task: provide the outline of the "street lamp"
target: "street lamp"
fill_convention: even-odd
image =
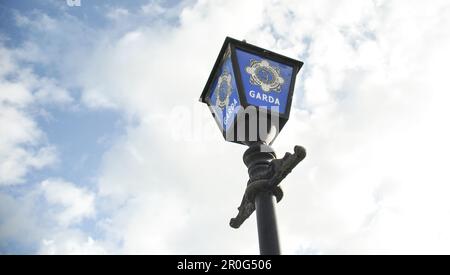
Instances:
[[[286,153],[282,159],[277,159],[274,151],[270,146],[284,126],[289,118],[296,76],[304,63],[238,40],[227,37],[223,45],[199,100],[207,104],[226,141],[238,143],[250,146],[245,152],[243,158],[245,164],[248,168],[249,179],[237,216],[230,221],[230,226],[237,229],[256,209],[260,250],[261,254],[280,254],[274,204],[274,196],[278,203],[284,194],[278,185],[307,154],[302,146],[295,146],[294,154]]]

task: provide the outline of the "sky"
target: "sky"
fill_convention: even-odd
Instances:
[[[297,78],[290,118],[273,145],[279,156],[299,145],[306,147],[308,157],[281,183],[285,196],[276,207],[281,245],[283,254],[450,254],[450,186],[449,163],[450,147],[448,66],[450,59],[450,3],[445,0],[420,1],[354,0],[260,0],[174,1],[140,0],[134,1],[80,0],[76,6],[65,0],[0,0],[0,254],[259,254],[255,214],[236,231],[227,224],[236,214],[248,177],[242,158],[245,146],[224,141],[207,107],[198,100],[225,37],[230,36],[302,61],[304,65]]]

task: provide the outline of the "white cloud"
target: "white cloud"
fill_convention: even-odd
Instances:
[[[6,68],[0,76],[0,185],[9,185],[23,183],[27,174],[34,169],[41,169],[57,162],[57,152],[54,146],[47,144],[44,133],[40,129],[30,111],[36,103],[45,101],[63,103],[70,102],[70,96],[66,93],[57,89],[55,84],[52,86],[50,81],[37,77],[25,68],[18,72],[13,69],[18,67],[18,61],[13,51],[0,47],[0,51],[5,58],[1,60],[0,67]],[[52,98],[45,100],[39,96],[46,92],[48,96],[52,95]],[[38,93],[32,94],[34,89],[38,89]],[[8,79],[12,76],[12,80]]]
[[[23,107],[31,102],[32,98],[32,95],[22,83],[21,83],[2,82],[4,83],[0,83],[0,87],[2,91],[2,94],[0,94],[0,102],[4,105],[8,104],[10,105],[14,105],[19,107]]]
[[[85,235],[81,232],[76,230],[71,230],[63,233],[59,232],[55,235],[51,236],[47,239],[42,240],[38,254],[51,255],[94,255],[105,254],[107,253],[104,247],[99,243],[90,237]]]
[[[30,186],[22,194],[10,195],[0,191],[0,216],[2,221],[0,225],[0,253],[7,253],[70,254],[104,254],[108,251],[114,251],[114,244],[95,239],[91,234],[80,229],[80,223],[95,216],[95,194],[91,191],[61,179],[48,179],[36,186]],[[17,251],[11,250],[11,247],[39,247],[36,251],[29,250]]]
[[[8,50],[2,47],[0,47],[0,58],[1,62],[0,71],[0,78],[4,78],[3,77],[11,72],[16,69],[16,66],[10,53]]]
[[[159,1],[150,1],[149,3],[142,6],[141,9],[142,12],[147,15],[154,16],[158,16],[167,12],[167,9],[163,8],[158,2]]]
[[[449,44],[449,37],[441,32],[441,27],[450,25],[448,19],[439,15],[442,7],[426,7],[419,3],[408,4],[408,13],[403,9],[404,5],[397,2],[374,8],[373,14],[363,20],[359,25],[367,25],[363,22],[369,20],[372,34],[352,49],[353,38],[347,41],[345,32],[340,35],[344,38],[330,40],[334,33],[313,37],[306,66],[313,67],[305,73],[305,102],[301,104],[311,111],[311,115],[297,110],[276,145],[290,144],[295,136],[301,137],[309,152],[297,180],[299,185],[286,185],[288,197],[291,192],[298,194],[297,201],[286,202],[286,207],[295,207],[299,211],[298,216],[301,221],[289,221],[284,230],[285,234],[294,235],[299,232],[316,247],[327,253],[448,253],[448,239],[439,228],[447,228],[449,224],[438,217],[446,215],[450,209],[442,195],[450,191],[445,183],[449,179],[443,167],[449,147],[445,141],[450,133],[445,121],[448,113],[442,103],[448,101],[448,95],[442,92],[448,85],[440,70],[449,56],[445,49]],[[338,37],[339,25],[330,28]],[[286,212],[285,220],[290,215]]]
[[[41,227],[37,226],[38,222],[38,216],[33,212],[35,200],[35,195],[31,192],[26,196],[18,198],[0,192],[0,215],[1,219],[0,228],[0,249],[1,253],[5,253],[9,243],[13,243],[15,242],[28,245],[38,238],[43,232]]]
[[[123,17],[126,17],[130,15],[129,11],[127,9],[121,8],[113,8],[107,13],[107,17],[113,20],[116,20],[123,19]]]
[[[56,84],[54,80],[47,79],[42,77],[39,82],[36,88],[37,88],[36,92],[34,93],[34,97],[37,102],[44,104],[55,104],[58,106],[66,106],[70,105],[74,101],[69,92],[65,89],[60,87]]]
[[[41,182],[41,189],[45,198],[50,205],[60,206],[63,209],[59,209],[54,213],[52,215],[60,225],[66,226],[80,222],[85,218],[92,218],[95,214],[95,195],[91,192],[83,188],[75,186],[74,184],[60,179],[49,179]]]
[[[33,11],[32,16],[25,16],[17,12],[15,12],[15,20],[17,25],[21,27],[30,27],[44,31],[51,31],[56,29],[57,27],[57,21],[49,16],[45,13],[41,13],[37,11]]]
[[[19,98],[19,90],[13,91],[16,96],[8,96],[7,100],[2,100],[0,104],[0,185],[4,184],[8,185],[23,182],[25,176],[31,168],[35,168],[39,169],[55,162],[56,158],[56,153],[54,148],[50,146],[40,146],[42,138],[42,133],[30,116],[25,113],[20,107],[11,106],[8,102],[13,102],[19,105],[25,104],[26,99],[29,94],[24,92],[24,98]],[[2,90],[7,94],[8,90]]]

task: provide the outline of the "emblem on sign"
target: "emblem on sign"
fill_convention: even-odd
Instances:
[[[217,106],[223,109],[227,106],[228,106],[230,94],[231,94],[232,87],[231,82],[231,74],[224,70],[218,80],[218,84],[217,84],[215,92],[216,92],[216,106]]]
[[[246,67],[246,72],[250,74],[250,82],[251,84],[260,86],[263,91],[266,92],[272,91],[279,92],[281,91],[281,87],[285,80],[281,76],[280,71],[278,67],[271,66],[267,60],[263,60],[259,61],[255,60],[251,60],[250,65]]]

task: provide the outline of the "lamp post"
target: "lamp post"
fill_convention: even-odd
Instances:
[[[280,248],[277,229],[274,200],[280,201],[284,194],[278,185],[306,155],[305,149],[300,146],[295,146],[293,154],[287,153],[282,159],[277,159],[274,151],[270,146],[286,123],[289,117],[296,76],[303,65],[302,62],[274,53],[250,44],[227,37],[224,43],[203,91],[199,101],[207,104],[226,141],[238,143],[249,146],[243,156],[243,160],[248,169],[249,179],[240,205],[238,215],[230,220],[230,227],[239,228],[246,219],[256,210],[260,251],[261,255],[280,254]]]

